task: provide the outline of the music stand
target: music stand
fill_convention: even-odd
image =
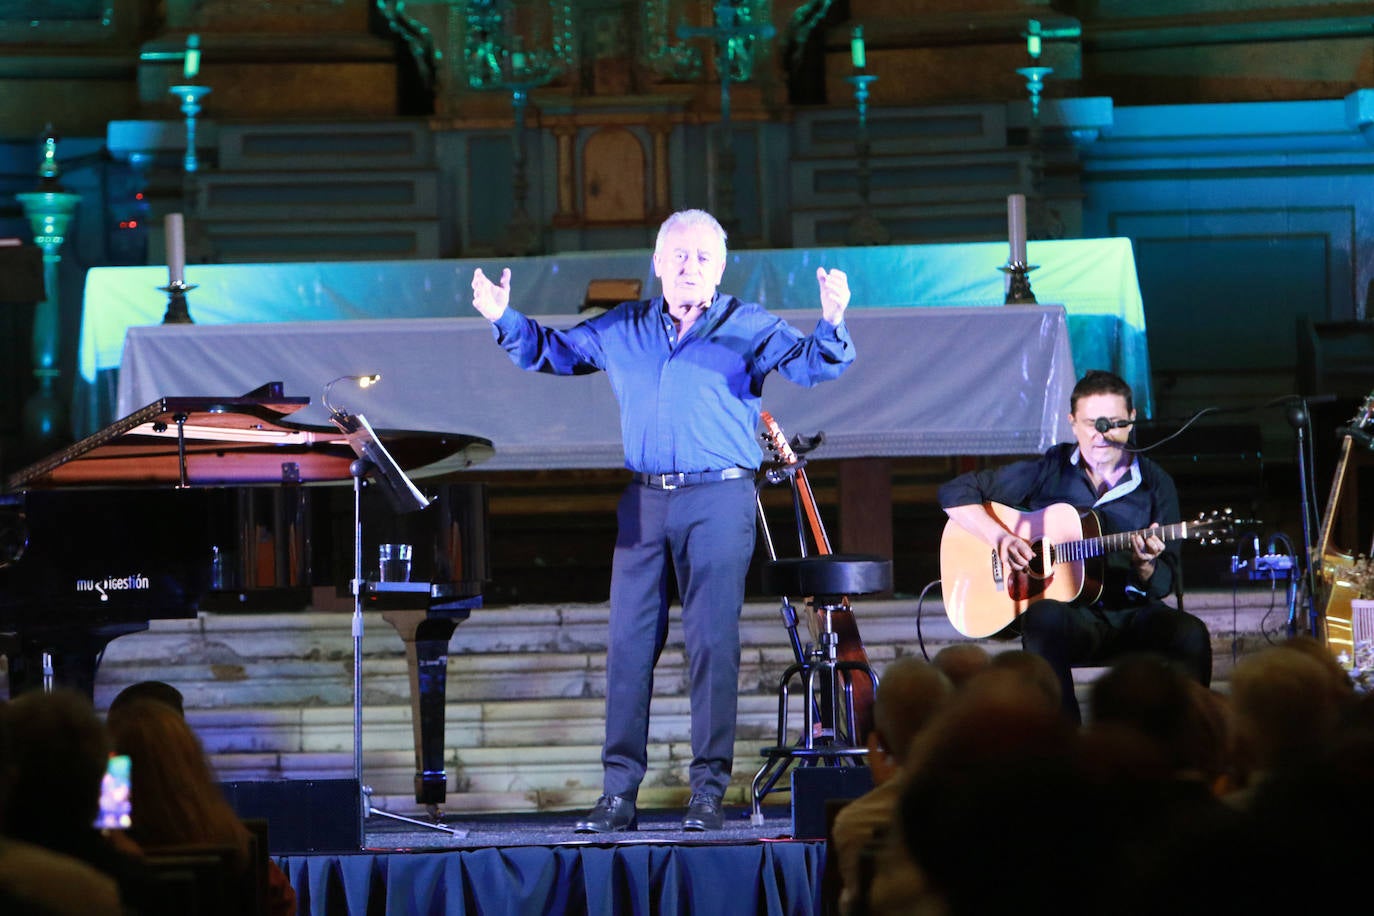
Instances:
[[[353,658],[353,711],[354,771],[360,794],[359,847],[363,840],[362,821],[372,814],[447,833],[456,838],[467,836],[466,830],[420,820],[374,808],[370,803],[371,788],[363,783],[362,764],[362,676],[363,596],[368,584],[363,578],[362,565],[363,532],[361,495],[363,479],[370,474],[377,481],[391,506],[398,514],[423,510],[431,501],[418,489],[392,457],[364,416],[336,410],[330,414],[330,421],[343,432],[357,459],[350,464],[354,494],[354,573],[350,588],[355,600],[352,621]]]

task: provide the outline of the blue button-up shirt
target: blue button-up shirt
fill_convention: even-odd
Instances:
[[[550,329],[509,307],[494,324],[495,338],[521,369],[566,375],[605,370],[618,400],[626,468],[647,473],[695,472],[735,467],[758,468],[762,454],[756,437],[764,379],[773,369],[798,385],[809,386],[837,377],[854,361],[854,345],[843,323],[835,327],[822,318],[809,336],[757,305],[719,294],[679,341],[662,298],[623,303],[564,331]]]

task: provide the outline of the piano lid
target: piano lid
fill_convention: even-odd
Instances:
[[[176,485],[180,483],[183,440],[187,486],[202,486],[328,482],[350,480],[350,465],[356,457],[346,434],[337,429],[293,424],[286,418],[309,403],[309,398],[282,396],[282,382],[271,382],[241,397],[164,397],[114,422],[90,436],[11,475],[6,481],[6,490],[76,486]],[[401,468],[428,476],[469,467],[492,456],[491,441],[465,434],[382,430],[378,433]]]

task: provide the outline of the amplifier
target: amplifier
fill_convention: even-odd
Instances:
[[[359,784],[354,778],[302,780],[234,781],[220,784],[230,805],[241,818],[267,819],[269,827],[268,842],[270,854],[314,852],[357,852],[362,846],[362,799]]]

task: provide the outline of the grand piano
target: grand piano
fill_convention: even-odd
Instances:
[[[0,652],[8,657],[10,696],[41,686],[67,685],[92,694],[101,653],[113,638],[147,629],[151,620],[194,616],[199,612],[302,610],[321,596],[350,596],[354,569],[353,448],[343,430],[295,425],[288,418],[310,399],[285,396],[276,381],[240,397],[170,397],[157,400],[69,447],[7,477],[0,493]],[[443,717],[447,644],[455,626],[479,605],[489,570],[486,555],[486,503],[483,485],[451,482],[450,475],[493,454],[489,440],[459,434],[379,431],[379,436],[399,468],[420,475],[418,485],[430,501],[428,508],[399,516],[367,478],[362,494],[363,558],[376,558],[378,543],[402,541],[415,545],[411,582],[378,584],[375,568],[364,564],[365,606],[382,610],[406,642],[416,723],[417,801],[431,805],[443,801]]]

